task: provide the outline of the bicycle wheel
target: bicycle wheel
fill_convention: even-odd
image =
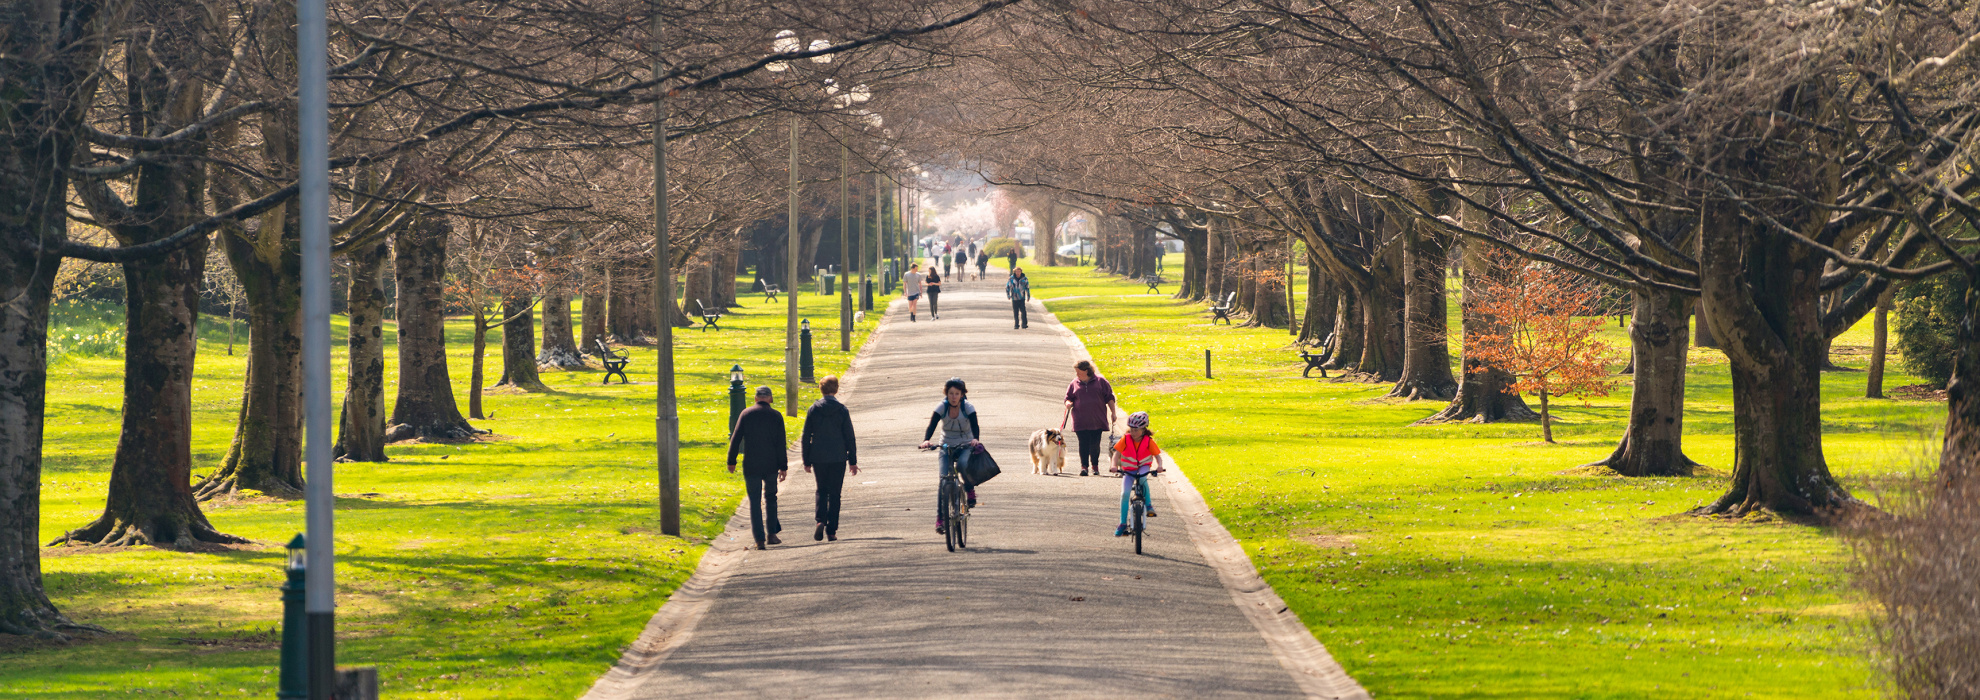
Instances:
[[[956,504],[961,501],[954,482],[942,482],[942,522],[948,523],[948,552],[954,552],[956,545],[962,533],[962,522],[956,519]]]
[[[959,516],[956,522],[958,523],[957,534],[957,547],[966,549],[967,545],[967,527],[968,515],[965,508]]]
[[[1141,554],[1143,537],[1145,505],[1137,498],[1133,503],[1130,527],[1132,532],[1135,554]]]

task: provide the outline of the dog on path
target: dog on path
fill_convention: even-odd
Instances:
[[[1029,448],[1034,474],[1055,475],[1063,473],[1064,468],[1065,443],[1061,431],[1049,429],[1041,429],[1032,434],[1029,441]]]

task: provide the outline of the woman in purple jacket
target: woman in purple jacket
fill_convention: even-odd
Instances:
[[[1098,375],[1091,361],[1081,360],[1075,364],[1076,378],[1069,386],[1065,399],[1068,413],[1078,440],[1081,469],[1080,476],[1087,476],[1089,468],[1094,476],[1101,476],[1100,460],[1102,448],[1102,434],[1110,429],[1118,410],[1115,396],[1108,381]]]

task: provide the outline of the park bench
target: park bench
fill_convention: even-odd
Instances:
[[[1323,378],[1329,378],[1326,368],[1321,365],[1327,358],[1327,346],[1316,346],[1312,351],[1302,350],[1299,355],[1306,365],[1302,372],[1302,378],[1310,378],[1310,372],[1315,369],[1320,369]]]
[[[605,366],[606,374],[602,383],[609,384],[610,377],[615,374],[621,377],[621,384],[630,383],[624,370],[629,362],[629,357],[615,353],[601,340],[594,341],[598,351],[598,355]]]
[[[697,299],[696,303],[699,310],[698,314],[702,320],[703,324],[701,330],[705,331],[712,328],[719,329],[718,322],[720,318],[724,315],[721,310],[717,309],[712,310],[708,307],[702,301]]]
[[[777,300],[777,296],[781,291],[777,285],[765,282],[763,291],[766,296],[766,301],[775,303]]]
[[[1159,286],[1166,282],[1158,275],[1149,275],[1143,280],[1149,292],[1160,294]]]
[[[1227,293],[1226,299],[1221,304],[1217,304],[1210,307],[1210,311],[1214,314],[1212,321],[1213,326],[1217,320],[1223,320],[1227,325],[1231,325],[1232,321],[1230,314],[1235,309],[1235,302],[1236,292]]]

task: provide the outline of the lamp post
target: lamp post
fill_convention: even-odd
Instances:
[[[281,587],[284,613],[279,675],[278,698],[287,699],[308,698],[308,679],[306,619],[304,608],[306,567],[306,539],[300,532],[287,545],[288,558],[286,583]]]
[[[296,7],[298,182],[299,245],[301,288],[304,447],[307,549],[308,563],[304,601],[307,637],[307,691],[310,698],[329,700],[335,684],[334,579],[334,505],[330,392],[330,265],[327,18],[325,0],[299,0]]]
[[[786,416],[798,416],[798,371],[798,280],[800,241],[798,230],[798,192],[797,151],[802,116],[793,112],[790,123],[790,147],[788,167],[787,260],[785,285],[787,306],[785,369],[785,388]],[[798,52],[805,44],[790,30],[781,30],[775,36],[771,47],[778,53]],[[791,64],[780,61],[765,65],[768,71],[780,73],[791,69]],[[810,42],[809,49],[814,51],[830,47],[830,42],[821,39]],[[829,64],[833,58],[829,55],[811,56],[810,61],[817,64]]]
[[[670,224],[667,192],[666,119],[665,89],[656,89],[653,120],[654,236],[655,305],[657,342],[656,381],[656,464],[662,534],[680,537],[680,478],[678,405],[674,371],[672,311],[674,282],[671,275]],[[652,73],[657,82],[666,72],[662,63],[663,47],[661,40],[664,14],[655,11],[652,21],[652,35],[654,43]]]
[[[733,435],[740,414],[746,405],[745,384],[745,375],[742,367],[738,364],[733,366],[730,372],[729,403],[729,419],[730,435]]]

